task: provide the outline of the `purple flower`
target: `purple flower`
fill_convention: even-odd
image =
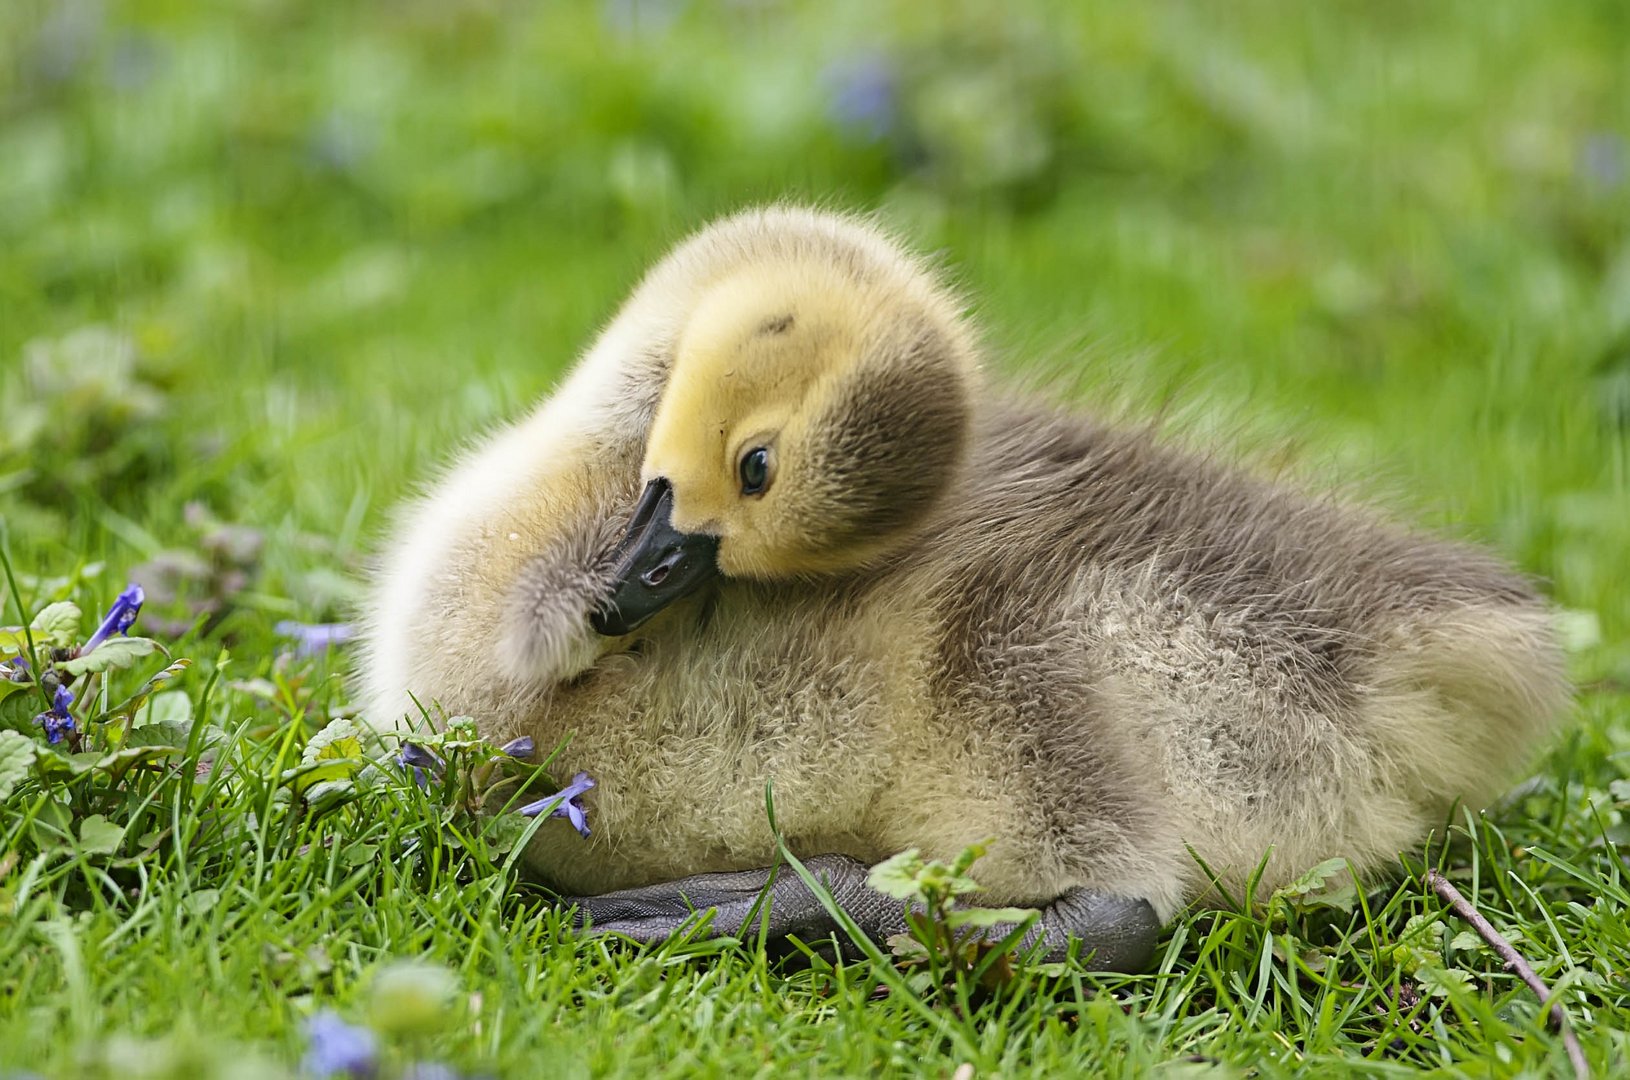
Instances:
[[[416,1062],[408,1065],[403,1075],[404,1080],[460,1080],[460,1074],[446,1064],[434,1062]]]
[[[432,751],[416,743],[404,741],[398,756],[398,761],[403,767],[412,771],[415,783],[421,788],[427,787],[427,771],[439,779],[445,773],[445,761]]]
[[[12,682],[20,683],[29,681],[29,664],[27,658],[19,655],[4,662],[0,662],[0,677]]]
[[[294,621],[281,621],[275,625],[274,630],[278,635],[295,641],[295,654],[302,658],[322,653],[353,638],[355,634],[354,625],[346,623],[325,623],[311,624]]]
[[[602,16],[605,23],[617,32],[630,37],[643,33],[653,35],[667,32],[681,15],[686,4],[683,0],[605,0],[602,7]]]
[[[529,737],[522,736],[506,743],[499,748],[501,752],[511,757],[519,759],[526,759],[532,757],[535,751],[534,741]]]
[[[584,807],[577,801],[583,793],[596,786],[595,781],[584,772],[579,772],[573,778],[570,784],[554,794],[521,807],[517,812],[531,818],[547,812],[550,816],[567,818],[575,829],[585,838],[590,835]]]
[[[79,652],[81,656],[90,653],[114,633],[126,634],[135,621],[145,598],[143,590],[139,584],[129,584],[118,596],[92,637],[81,646]]]
[[[371,153],[377,140],[377,134],[363,117],[337,109],[329,112],[312,126],[306,138],[306,152],[315,164],[325,169],[345,173],[357,169]]]
[[[303,1069],[317,1080],[326,1080],[331,1077],[347,1077],[365,1080],[377,1074],[377,1044],[374,1034],[368,1029],[348,1024],[331,1010],[322,1010],[307,1019],[305,1029],[309,1044],[302,1062]]]
[[[35,722],[41,724],[49,743],[55,745],[76,730],[75,721],[68,710],[74,701],[74,695],[66,686],[58,685],[53,696],[53,703],[51,709],[35,716]]]
[[[444,760],[432,751],[416,743],[410,741],[403,743],[398,760],[405,767],[427,769],[438,775],[442,774],[445,768]]]
[[[839,127],[873,141],[881,140],[895,127],[897,118],[897,95],[896,76],[885,55],[870,53],[836,62],[827,68],[822,78],[829,90],[828,115]]]
[[[1627,162],[1627,144],[1623,138],[1610,132],[1598,131],[1587,136],[1579,150],[1579,169],[1593,185],[1602,191],[1611,191],[1621,186],[1630,172]]]

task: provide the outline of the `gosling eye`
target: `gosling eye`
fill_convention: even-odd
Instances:
[[[756,447],[744,454],[739,465],[739,471],[741,482],[741,494],[746,495],[759,495],[768,487],[770,470],[769,451],[764,447]]]

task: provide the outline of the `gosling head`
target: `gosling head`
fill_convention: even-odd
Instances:
[[[622,635],[716,576],[761,580],[836,574],[860,569],[909,544],[960,468],[970,423],[974,352],[954,305],[920,270],[897,255],[898,261],[857,274],[854,267],[815,260],[744,266],[704,288],[683,322],[672,365],[649,435],[641,473],[646,485],[617,554],[613,590],[592,622],[602,635]]]

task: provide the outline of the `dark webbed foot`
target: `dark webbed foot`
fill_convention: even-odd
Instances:
[[[567,898],[566,902],[577,905],[579,923],[587,922],[595,933],[616,933],[643,942],[662,941],[683,927],[694,924],[699,913],[712,909],[711,931],[717,935],[746,936],[757,932],[760,918],[767,918],[769,937],[825,935],[837,929],[827,910],[790,867],[710,873],[596,896]],[[845,856],[827,855],[805,860],[805,866],[825,885],[840,905],[852,913],[851,895],[857,888],[866,892],[864,865]]]
[[[840,932],[840,927],[791,867],[702,874],[670,882],[591,897],[568,898],[595,933],[623,935],[642,942],[660,941],[695,921],[698,913],[713,910],[710,931],[716,935],[751,937],[767,918],[767,936],[813,938]],[[1090,969],[1138,973],[1148,968],[1161,925],[1148,902],[1074,889],[1049,904],[1022,941],[1021,950],[1040,940],[1045,960],[1061,960],[1068,954],[1071,937],[1081,940],[1080,956]],[[906,930],[903,904],[867,886],[868,867],[843,855],[824,855],[805,860],[805,866],[825,884],[837,903],[871,939],[879,943]],[[984,930],[987,940],[999,940],[1012,932],[1013,925],[998,925]]]

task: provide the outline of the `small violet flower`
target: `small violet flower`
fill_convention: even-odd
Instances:
[[[114,633],[127,634],[136,619],[145,598],[144,592],[140,584],[130,584],[118,596],[92,637],[81,646],[79,652],[81,656],[90,653]]]
[[[511,757],[519,759],[526,759],[532,757],[535,751],[534,741],[529,737],[522,736],[508,742],[499,748],[501,752]]]
[[[404,1080],[460,1080],[460,1074],[449,1066],[445,1064],[436,1062],[415,1062],[409,1064],[402,1075]]]
[[[309,1044],[302,1062],[303,1070],[318,1080],[336,1077],[346,1077],[364,1080],[376,1076],[378,1067],[377,1039],[369,1029],[348,1024],[331,1010],[322,1010],[306,1020],[305,1029]]]
[[[50,744],[56,745],[76,730],[75,722],[69,710],[74,700],[74,695],[67,687],[58,685],[53,696],[53,703],[51,709],[35,716],[35,722],[41,724]]]
[[[16,656],[4,662],[0,662],[0,678],[13,682],[20,683],[29,681],[29,664],[27,658],[22,656]]]
[[[280,621],[274,627],[276,634],[295,641],[295,654],[299,657],[306,657],[326,652],[335,646],[351,640],[355,635],[355,627],[348,623],[323,623],[311,624],[294,621]]]
[[[445,763],[443,759],[427,748],[412,742],[404,742],[398,756],[398,762],[403,768],[411,770],[416,785],[422,788],[427,786],[427,772],[439,778],[445,774]]]
[[[882,140],[896,127],[898,116],[898,89],[896,75],[886,55],[871,53],[831,64],[822,75],[829,92],[827,114],[840,128],[870,141]]]
[[[1595,132],[1586,138],[1579,152],[1580,171],[1600,190],[1614,190],[1623,184],[1630,171],[1630,164],[1625,140],[1609,132]]]
[[[587,824],[585,808],[577,801],[585,792],[596,786],[595,781],[584,772],[578,772],[567,786],[554,794],[521,807],[517,812],[531,818],[547,812],[550,816],[567,818],[575,829],[585,838],[591,834]]]
[[[651,36],[665,33],[681,15],[686,4],[681,0],[605,0],[602,6],[602,18],[607,25],[622,35],[632,37],[642,35]]]

